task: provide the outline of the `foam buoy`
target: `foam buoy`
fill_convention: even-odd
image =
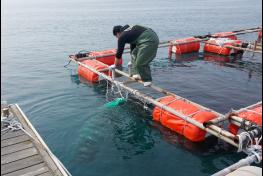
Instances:
[[[179,39],[171,42],[170,43],[170,44],[168,48],[169,52],[169,58],[171,58],[172,53],[181,54],[194,52],[198,52],[200,48],[200,43],[196,38],[192,37],[190,38]],[[175,43],[183,43],[185,44],[178,44]],[[177,45],[173,45],[175,44],[176,44]]]
[[[89,57],[96,57],[96,61],[97,60],[104,63],[105,64],[109,65],[113,65],[115,61],[115,59],[116,49],[110,49],[112,50],[98,51],[93,51],[89,53]],[[122,59],[120,59],[118,65],[122,65]],[[105,55],[110,55],[108,56]]]
[[[79,65],[78,70],[79,77],[80,76],[84,78],[89,81],[94,82],[98,82],[99,78],[99,75],[86,68],[83,66]],[[82,62],[82,63],[99,71],[100,70],[101,70],[109,68],[105,65],[96,60],[85,60],[83,61]],[[102,72],[106,74],[109,75],[109,71],[104,71]]]
[[[237,116],[244,119],[248,120],[255,123],[256,124],[262,127],[262,104],[261,106],[255,107],[248,110],[245,110],[239,113],[238,114]],[[233,124],[230,124],[229,126],[229,130],[231,133],[236,135],[238,133],[239,127]]]
[[[233,50],[233,49],[226,47],[229,46],[234,46],[238,44],[239,45],[243,42],[239,40],[232,40],[225,38],[212,38],[205,43],[204,47],[204,51],[207,52],[214,53],[222,55],[226,55],[227,56],[233,53],[237,52],[237,50]]]
[[[206,131],[203,130],[198,127],[193,125],[177,116],[170,113],[158,107],[155,107],[153,111],[153,120],[160,122],[162,125],[182,135],[188,139],[194,142],[199,142],[205,140]],[[177,111],[186,116],[188,116],[198,122],[203,123],[207,121],[211,120],[217,117],[214,113],[204,110],[201,109],[195,105],[194,105],[183,100],[177,99],[176,97],[172,96],[168,96],[160,99],[159,102]]]
[[[260,43],[262,42],[262,30],[258,32],[258,37],[257,42]]]
[[[237,36],[232,32],[219,32],[214,34],[215,37],[226,38],[233,40],[237,40]]]

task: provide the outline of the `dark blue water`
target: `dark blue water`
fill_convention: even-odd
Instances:
[[[116,47],[116,40],[112,35],[112,26],[120,24],[140,24],[149,26],[157,32],[161,41],[223,31],[228,31],[258,26],[262,26],[262,0],[248,0],[169,0],[165,1],[151,0],[140,1],[94,0],[59,0],[55,1],[47,0],[3,0],[2,5],[1,30],[1,58],[1,100],[6,100],[10,103],[18,103],[54,153],[58,156],[72,174],[77,176],[128,175],[178,175],[182,176],[199,175],[209,175],[237,161],[244,156],[235,152],[230,146],[212,137],[208,138],[206,142],[198,144],[192,143],[175,134],[151,120],[151,115],[135,103],[128,103],[112,109],[102,108],[106,101],[105,95],[106,89],[105,85],[95,85],[82,83],[76,74],[76,67],[72,64],[67,69],[63,67],[67,61],[67,56],[84,49],[89,50],[102,50]],[[262,56],[246,53],[241,60],[208,55],[203,53],[179,57],[172,61],[167,60],[167,48],[159,49],[157,58],[153,61],[152,66],[153,79],[156,84],[173,92],[222,113],[226,113],[232,108],[236,109],[250,105],[262,99]],[[248,34],[240,38],[248,41],[256,39],[256,34]],[[125,56],[125,66],[130,56]]]

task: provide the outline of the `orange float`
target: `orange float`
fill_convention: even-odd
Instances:
[[[172,53],[181,54],[194,52],[198,52],[200,48],[200,42],[195,40],[197,40],[197,39],[193,37],[189,38],[180,39],[170,42],[170,45],[168,49],[169,54],[169,58],[171,58],[172,54]],[[179,44],[173,45],[173,43],[185,43],[185,44]],[[188,42],[190,43],[186,43],[184,42]]]
[[[111,50],[100,51],[96,51],[90,52],[86,54],[87,56],[85,57],[94,57],[96,58],[81,61],[82,63],[87,65],[97,70],[101,70],[109,68],[108,67],[107,65],[113,65],[115,61],[116,48]],[[99,79],[99,75],[80,65],[79,64],[78,70],[78,74],[82,77],[89,81],[93,82],[97,82]],[[110,76],[112,76],[111,75],[108,70],[103,72],[104,73]],[[118,63],[118,65],[122,65],[122,59],[120,59]],[[105,63],[106,65],[104,65]],[[103,63],[100,63],[101,62]]]
[[[97,60],[104,63],[108,65],[113,65],[115,61],[115,59],[116,49],[111,49],[113,50],[98,51],[94,51],[89,53],[89,57],[96,57],[96,61]],[[122,59],[120,59],[118,65],[122,65]],[[106,55],[111,55],[109,56],[104,56]]]
[[[153,111],[153,120],[160,122],[162,125],[182,135],[188,139],[194,142],[199,142],[205,140],[206,131],[203,130],[198,127],[193,125],[177,116],[170,113],[164,110],[159,107],[155,107]],[[193,119],[201,123],[211,120],[217,117],[214,113],[200,109],[200,108],[183,100],[177,99],[177,97],[172,96],[169,96],[161,98],[160,103],[169,107],[177,111],[186,116],[188,116]]]
[[[237,44],[239,45],[243,42],[240,40],[226,40],[226,42],[225,42],[221,45],[218,44],[218,40],[219,41],[224,39],[222,38],[217,39],[219,38],[215,39],[211,39],[206,42],[204,46],[204,51],[207,52],[214,53],[227,56],[231,54],[232,51],[236,52],[236,50],[232,50],[231,48],[227,48],[226,46],[235,46]]]
[[[257,42],[260,43],[262,42],[262,31],[259,31],[258,33],[258,37]]]
[[[237,40],[237,36],[232,32],[219,32],[217,33],[216,33],[212,36],[223,38],[228,38],[232,40]]]
[[[98,82],[99,78],[99,75],[86,68],[83,66],[79,65],[78,70],[79,77],[80,76],[84,78],[89,81],[94,82]],[[97,70],[102,70],[108,68],[108,66],[106,66],[98,61],[96,60],[86,60],[82,61],[82,63]],[[103,73],[107,74],[108,75],[109,75],[109,71],[104,71]]]
[[[262,106],[263,105],[259,106],[249,109],[250,110],[245,110],[239,113],[238,112],[238,117],[248,120],[255,123],[256,124],[262,127]],[[234,134],[236,135],[238,133],[239,127],[233,124],[230,124],[229,127],[229,131]]]

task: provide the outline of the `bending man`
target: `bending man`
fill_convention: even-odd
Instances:
[[[111,67],[115,67],[117,65],[118,61],[122,56],[124,49],[126,43],[130,44],[131,54],[132,71],[131,76],[136,79],[140,79],[144,82],[144,86],[150,86],[152,81],[150,66],[150,63],[155,57],[156,56],[159,43],[159,39],[157,35],[152,29],[138,25],[132,26],[127,25],[123,26],[118,25],[113,27],[113,35],[117,37],[118,39],[118,47],[115,59],[115,66],[111,66]]]

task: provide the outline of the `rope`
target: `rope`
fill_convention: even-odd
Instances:
[[[66,69],[67,67],[71,62],[73,60],[69,60],[69,62],[65,65],[64,66]]]
[[[122,92],[122,90],[119,84],[116,84],[116,86],[118,90],[117,94],[118,93],[119,93],[121,97],[121,98],[125,99],[124,96],[123,97],[121,90]]]
[[[106,91],[106,100],[109,101],[108,95],[109,93],[109,82],[110,81],[106,80],[107,84]]]
[[[257,159],[258,160],[254,162],[257,164],[259,164],[261,161],[261,157],[258,152],[257,152],[253,150],[251,152],[252,154],[250,155],[254,154],[256,157]]]
[[[237,136],[239,140],[238,152],[244,151],[247,152],[245,151],[250,151],[251,149],[252,147],[252,149],[261,148],[261,147],[260,143],[262,139],[262,135],[260,138],[256,138],[252,139],[249,133],[245,132],[243,132],[238,135]],[[253,144],[253,140],[255,140],[255,144]],[[249,141],[244,141],[247,139],[249,139]],[[244,146],[245,145],[247,146]]]
[[[262,147],[259,143],[260,140],[261,142],[262,136],[258,139],[259,138],[255,139],[256,143],[255,145],[251,145],[250,147],[245,150],[245,154],[246,153],[250,156],[255,155],[257,159],[258,160],[254,162],[257,164],[259,164],[261,162],[262,158],[262,156],[258,153],[262,153]]]
[[[238,153],[239,152],[240,152],[244,150],[243,146],[245,141],[243,141],[242,135],[246,136],[247,138],[248,136],[249,142],[246,144],[245,149],[249,148],[248,147],[250,141],[250,144],[253,144],[253,141],[249,134],[247,132],[243,132],[241,133],[238,135],[237,135],[239,139]]]

